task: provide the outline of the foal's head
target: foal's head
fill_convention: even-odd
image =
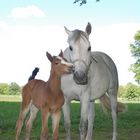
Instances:
[[[51,71],[52,71],[59,76],[62,76],[60,75],[71,73],[73,70],[73,64],[68,62],[67,61],[64,57],[63,59],[63,53],[62,50],[58,56],[53,56],[49,53],[47,52],[46,54],[48,59],[51,63]]]

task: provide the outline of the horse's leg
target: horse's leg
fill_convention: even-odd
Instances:
[[[110,89],[109,88],[108,93],[110,97],[111,107],[111,111],[113,123],[113,136],[112,140],[117,140],[117,91],[114,89]]]
[[[48,140],[48,120],[50,113],[49,112],[49,108],[44,108],[41,110],[42,122],[42,128],[40,140]]]
[[[23,109],[22,110],[20,113],[16,126],[16,140],[19,140],[19,136],[22,128],[24,119],[29,110],[29,107],[27,107]]]
[[[59,109],[58,111],[52,114],[52,121],[53,135],[53,140],[58,140],[59,138],[59,124],[61,116],[61,112]]]
[[[33,104],[30,111],[30,116],[26,124],[26,130],[27,132],[26,136],[26,140],[30,140],[31,134],[32,125],[34,120],[35,120],[38,110],[38,108],[36,108]]]
[[[81,116],[79,129],[80,131],[80,140],[85,140],[86,138],[88,127],[88,112],[89,102],[90,104],[89,99],[88,92],[86,92],[86,94],[85,92],[83,96],[80,100],[81,104]]]
[[[70,129],[71,125],[70,114],[70,101],[68,101],[65,97],[65,102],[62,109],[63,109],[64,118],[64,122],[66,134],[66,140],[71,140],[71,136]]]
[[[88,116],[88,129],[87,133],[86,140],[92,140],[92,135],[94,122],[95,116],[95,103],[94,102],[90,102],[89,105],[88,111],[89,109]]]
[[[21,110],[16,126],[16,140],[20,139],[19,138],[20,133],[23,125],[24,118],[25,118],[27,113],[28,113],[31,103],[31,101],[30,103],[31,99],[30,96],[26,96],[29,95],[27,91],[26,93],[26,89],[24,92],[24,88],[22,92],[22,97],[23,101],[22,102]]]

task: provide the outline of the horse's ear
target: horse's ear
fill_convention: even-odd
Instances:
[[[46,51],[46,55],[49,61],[52,62],[53,60],[53,58],[51,54],[47,52]]]
[[[61,49],[59,56],[63,58],[63,51]]]
[[[69,35],[71,32],[68,28],[64,26],[65,32]]]
[[[85,32],[89,35],[90,35],[92,28],[91,23],[90,25],[89,21],[86,27]]]

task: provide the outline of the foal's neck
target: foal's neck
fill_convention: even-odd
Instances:
[[[51,70],[50,76],[48,82],[50,89],[54,92],[60,93],[58,92],[61,91],[61,76],[59,76],[52,71]]]

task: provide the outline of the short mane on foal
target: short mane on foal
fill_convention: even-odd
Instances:
[[[26,140],[30,140],[31,136],[31,132],[33,121],[35,120],[38,110],[40,110],[41,111],[42,125],[40,140],[47,140],[48,138],[48,119],[51,114],[52,119],[52,123],[53,137],[54,140],[58,140],[59,139],[58,135],[59,131],[59,125],[61,114],[61,108],[64,103],[64,97],[63,93],[61,89],[61,76],[64,74],[70,74],[73,70],[73,64],[66,61],[67,60],[63,58],[63,52],[61,51],[59,55],[60,56],[53,56],[49,53],[47,52],[46,54],[48,59],[51,63],[51,68],[49,80],[46,82],[42,80],[33,79],[39,70],[39,68],[36,68],[32,73],[32,74],[29,79],[27,84],[23,87],[22,92],[22,100],[21,109],[18,120],[17,119],[16,130],[16,140],[19,140],[20,133],[22,128],[23,122],[26,116],[30,109],[30,114],[29,118],[26,122],[26,132],[27,130],[26,136]]]

